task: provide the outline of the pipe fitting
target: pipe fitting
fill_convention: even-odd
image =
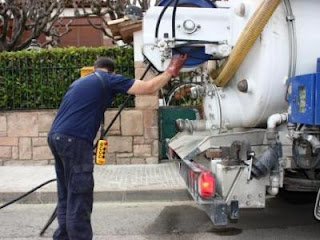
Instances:
[[[275,196],[279,193],[279,187],[275,187],[269,186],[267,189],[267,191],[270,195]]]
[[[277,162],[274,167],[270,175],[269,181],[270,179],[270,185],[267,189],[267,191],[270,195],[275,196],[279,193],[280,183],[280,172],[279,170],[280,166],[279,162]]]
[[[176,126],[177,130],[181,132],[183,131],[187,131],[191,133],[194,131],[203,131],[210,130],[212,125],[211,122],[212,121],[204,120],[199,120],[177,119],[176,122]]]
[[[283,123],[287,122],[288,120],[288,113],[287,113],[278,114],[280,113],[272,115],[268,118],[267,125],[268,130],[275,129],[275,128]]]
[[[190,92],[190,97],[193,99],[197,99],[202,97],[206,94],[206,90],[205,87],[201,86],[194,86],[196,87],[191,87]]]
[[[189,124],[189,120],[188,119],[186,120],[182,119],[178,119],[177,118],[176,123],[175,125],[178,132],[182,132],[186,130],[188,130],[193,127]]]
[[[298,125],[294,123],[290,123],[290,121],[287,125],[288,133],[288,137],[289,135],[290,139],[293,139],[294,133],[297,126]]]
[[[253,176],[258,179],[262,177],[267,175],[276,165],[278,163],[278,159],[279,157],[277,152],[274,148],[270,148],[267,150],[253,162],[252,167],[252,176]]]
[[[275,196],[279,193],[280,183],[280,175],[278,174],[276,175],[271,175],[270,178],[270,185],[267,189],[267,191],[270,195]]]
[[[284,114],[276,114],[272,115],[268,118],[267,125],[268,130],[267,131],[267,138],[268,142],[271,146],[275,144],[278,137],[278,133],[275,128],[288,120],[288,114],[286,113],[282,113]]]

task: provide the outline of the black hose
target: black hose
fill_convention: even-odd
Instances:
[[[173,7],[172,22],[172,38],[174,39],[176,35],[175,27],[176,17],[176,12],[179,1],[180,0],[175,0],[174,9]]]
[[[260,156],[253,162],[252,167],[251,173],[254,178],[259,179],[262,177],[266,176],[276,165],[278,161],[279,157],[279,155],[276,148],[274,147],[275,148],[270,147]]]
[[[117,118],[120,114],[129,101],[133,96],[134,95],[129,95],[127,99],[125,101],[121,106],[119,110],[110,123],[106,129],[103,134],[104,137],[108,132]],[[148,64],[148,65],[143,74],[141,77],[141,79],[142,81],[145,77],[147,73],[151,68],[151,64]]]
[[[58,179],[52,179],[45,182],[34,188],[28,192],[13,200],[1,206],[0,205],[0,209],[4,208],[16,202],[30,194],[42,187],[48,184],[57,180]],[[57,208],[58,207],[56,207],[52,215],[47,223],[43,229],[40,234],[40,236],[42,236],[46,230],[51,224],[54,220],[56,216]]]
[[[164,7],[161,12],[159,16],[157,21],[155,34],[155,38],[158,38],[158,35],[160,23],[165,12],[170,5],[174,0],[170,0]]]
[[[53,179],[49,180],[45,182],[34,188],[26,193],[15,199],[1,206],[0,205],[0,209],[4,208],[16,202],[30,194],[42,187],[52,182],[56,181],[56,179]]]
[[[45,232],[55,219],[57,215],[57,206],[56,206],[54,211],[46,224],[41,231],[39,235],[40,236],[42,236]]]
[[[133,96],[134,95],[129,95],[127,98],[120,107],[117,113],[113,118],[106,129],[107,130],[102,131],[101,139],[102,138],[108,133],[108,132],[122,111],[127,105],[130,99],[131,100]],[[147,73],[150,69],[151,68],[151,64],[148,64],[148,65],[143,74],[141,78],[142,81],[145,77]],[[98,142],[94,145],[93,150],[95,150],[96,149]]]

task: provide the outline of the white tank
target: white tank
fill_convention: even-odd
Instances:
[[[283,2],[275,12],[262,33],[252,48],[237,72],[230,82],[226,87],[219,89],[210,84],[207,87],[207,93],[204,99],[204,110],[206,118],[211,122],[214,127],[221,128],[243,128],[254,127],[265,125],[268,117],[275,113],[287,112],[288,105],[285,99],[287,90],[286,84],[289,74],[291,58],[290,36],[286,9]],[[316,72],[316,64],[317,60],[320,56],[320,31],[318,31],[320,24],[320,0],[291,0],[290,2],[295,20],[297,52],[296,65],[295,71],[296,75],[311,73]],[[262,0],[229,0],[229,2],[221,2],[220,6],[233,8],[237,13],[242,2],[244,5],[245,12],[244,17],[240,14],[235,17],[231,27],[233,36],[232,44],[234,45],[240,33]],[[239,91],[237,85],[241,80],[246,80],[248,84],[248,91],[244,93]]]

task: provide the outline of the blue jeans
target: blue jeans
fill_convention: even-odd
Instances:
[[[53,133],[48,136],[48,142],[55,159],[55,167],[57,178],[58,196],[57,217],[59,225],[53,236],[53,239],[58,240],[69,240],[73,239],[78,240],[89,240],[93,238],[91,223],[91,217],[93,201],[93,189],[94,185],[93,174],[93,163],[92,144],[85,140],[58,133]]]

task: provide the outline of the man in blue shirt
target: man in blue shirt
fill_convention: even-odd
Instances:
[[[58,197],[57,217],[59,225],[58,229],[54,233],[53,239],[58,240],[66,240],[71,239],[82,240],[87,240],[92,239],[91,215],[93,202],[93,189],[94,185],[93,176],[93,153],[92,155],[93,142],[104,115],[105,110],[109,107],[115,94],[120,93],[136,94],[141,95],[154,93],[166,84],[173,76],[177,76],[187,57],[184,55],[174,55],[169,66],[165,72],[148,81],[134,80],[114,73],[114,63],[108,58],[102,57],[97,60],[94,65],[95,72],[79,79],[73,82],[67,91],[63,99],[48,136],[48,143],[55,159],[55,168],[57,177]]]

